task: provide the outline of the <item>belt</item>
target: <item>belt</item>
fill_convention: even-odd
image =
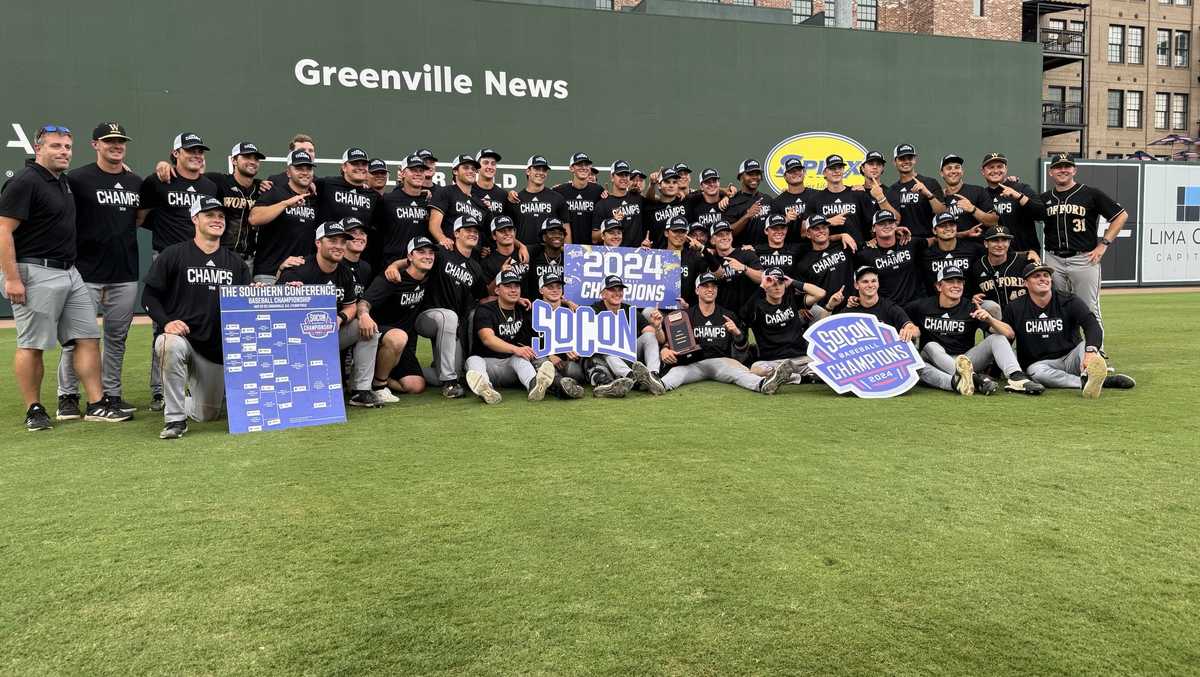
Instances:
[[[73,267],[73,262],[52,259],[38,258],[18,258],[16,262],[19,263],[29,264],[64,270],[68,270]]]
[[[1070,250],[1048,250],[1048,252],[1060,258],[1070,258],[1078,255],[1084,253],[1080,251]]]

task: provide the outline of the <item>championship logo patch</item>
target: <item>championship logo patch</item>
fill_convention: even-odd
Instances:
[[[322,311],[315,311],[307,314],[301,322],[300,326],[301,332],[305,335],[315,339],[321,339],[337,331],[337,325],[333,318],[329,313]]]
[[[784,176],[784,165],[789,159],[796,158],[803,162],[805,169],[804,185],[815,190],[823,190],[827,185],[822,175],[826,157],[839,154],[847,163],[844,182],[847,186],[862,185],[865,181],[860,169],[868,149],[851,137],[829,132],[807,132],[792,136],[780,142],[768,152],[763,168],[765,182],[777,194],[784,192],[787,186]]]
[[[893,327],[880,322],[872,315],[857,313],[846,313],[826,317],[809,327],[804,336],[808,343],[808,353],[812,367],[822,380],[839,394],[850,392],[861,398],[889,398],[905,393],[918,382],[918,370],[926,366],[913,343],[901,340]]]

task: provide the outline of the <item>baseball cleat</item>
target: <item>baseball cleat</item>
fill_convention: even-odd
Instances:
[[[159,435],[160,439],[177,439],[183,437],[188,431],[186,420],[167,422],[163,429],[161,430]]]
[[[1044,386],[1031,379],[1028,375],[1023,372],[1018,371],[1009,376],[1004,387],[1006,391],[1034,396],[1041,395],[1045,390]]]
[[[979,374],[974,374],[974,386],[976,393],[985,396],[989,396],[995,394],[999,389],[998,383],[989,377]]]
[[[647,366],[639,361],[635,361],[632,365],[631,369],[635,383],[642,386],[652,395],[661,395],[665,393],[666,389],[660,377],[649,370]]]
[[[588,373],[589,382],[594,387],[602,386],[610,384],[613,380],[612,376],[605,369],[598,367],[593,367]]]
[[[974,369],[970,360],[965,355],[961,355],[955,358],[955,377],[952,381],[952,385],[959,394],[965,396],[970,396],[974,394]]]
[[[163,396],[160,392],[153,395],[150,407],[150,411],[163,411],[165,407],[165,401]]]
[[[632,388],[634,384],[632,379],[623,377],[614,380],[608,384],[597,386],[593,388],[593,396],[605,398],[623,398]]]
[[[569,377],[564,377],[559,380],[559,389],[568,397],[572,399],[581,399],[585,394],[585,389],[573,379]]]
[[[1093,354],[1084,370],[1082,389],[1082,397],[1086,399],[1098,399],[1105,384],[1107,377],[1107,365],[1103,357],[1098,354]]]
[[[397,403],[401,400],[392,393],[390,389],[385,386],[385,387],[373,389],[373,393],[378,401],[382,404],[390,404]]]
[[[461,385],[456,382],[447,382],[442,387],[442,396],[448,399],[455,399],[463,397],[465,393]]]
[[[382,404],[371,390],[362,390],[360,391],[355,391],[347,402],[352,406],[367,408],[377,408],[382,406]]]
[[[52,429],[52,425],[48,413],[40,403],[35,403],[29,407],[25,421],[26,430],[31,432]]]
[[[472,392],[483,400],[487,405],[496,404],[502,401],[502,397],[500,393],[496,391],[485,374],[478,371],[468,370],[465,377],[468,387]]]
[[[554,381],[555,373],[555,367],[549,360],[541,364],[538,368],[534,382],[528,393],[528,401],[541,401],[543,400],[547,390]]]
[[[767,395],[772,395],[776,393],[781,386],[789,382],[796,366],[790,361],[784,361],[775,369],[773,373],[762,381],[759,388],[760,392]]]
[[[79,405],[79,394],[66,394],[58,396],[58,404],[55,419],[59,421],[77,420],[81,418],[82,414]]]
[[[1104,388],[1131,389],[1135,387],[1136,383],[1134,379],[1126,374],[1114,373],[1105,377],[1103,385]]]

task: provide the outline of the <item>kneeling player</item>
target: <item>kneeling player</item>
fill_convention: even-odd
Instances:
[[[704,273],[696,279],[697,303],[686,309],[699,350],[680,355],[668,346],[661,349],[662,361],[671,366],[662,381],[667,390],[673,390],[683,385],[705,380],[736,384],[746,389],[770,395],[791,378],[794,367],[790,361],[781,362],[767,378],[752,372],[734,356],[745,354],[749,343],[746,334],[733,318],[731,312],[717,305],[718,278],[711,273]]]
[[[781,268],[772,267],[764,271],[761,286],[763,291],[751,298],[741,310],[740,317],[752,331],[758,348],[758,359],[751,366],[751,371],[762,376],[771,375],[783,362],[790,362],[794,369],[790,383],[802,383],[805,376],[813,372],[807,367],[808,361],[803,335],[809,324],[805,311],[824,296],[824,290],[817,285],[791,280]]]
[[[532,324],[529,310],[519,305],[522,277],[511,270],[503,270],[497,276],[495,283],[496,300],[481,304],[475,311],[473,326],[476,334],[471,356],[466,360],[466,381],[469,389],[489,405],[499,403],[503,398],[495,387],[521,387],[527,390],[529,401],[541,401],[558,376],[551,361],[545,361],[535,368],[535,356],[532,346]]]
[[[379,335],[371,397],[362,397],[356,406],[375,406],[384,390],[413,394],[422,392],[426,385],[421,366],[416,357],[416,320],[423,303],[436,259],[435,247],[431,239],[418,235],[407,244],[407,265],[396,273],[396,282],[385,276],[377,276],[364,293],[358,305],[358,316],[361,336],[368,339]]]

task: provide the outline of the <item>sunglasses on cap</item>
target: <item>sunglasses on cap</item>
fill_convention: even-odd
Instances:
[[[44,135],[49,133],[54,134],[60,134],[71,135],[72,133],[70,129],[64,126],[49,124],[41,127],[36,134],[36,138],[40,138]]]

